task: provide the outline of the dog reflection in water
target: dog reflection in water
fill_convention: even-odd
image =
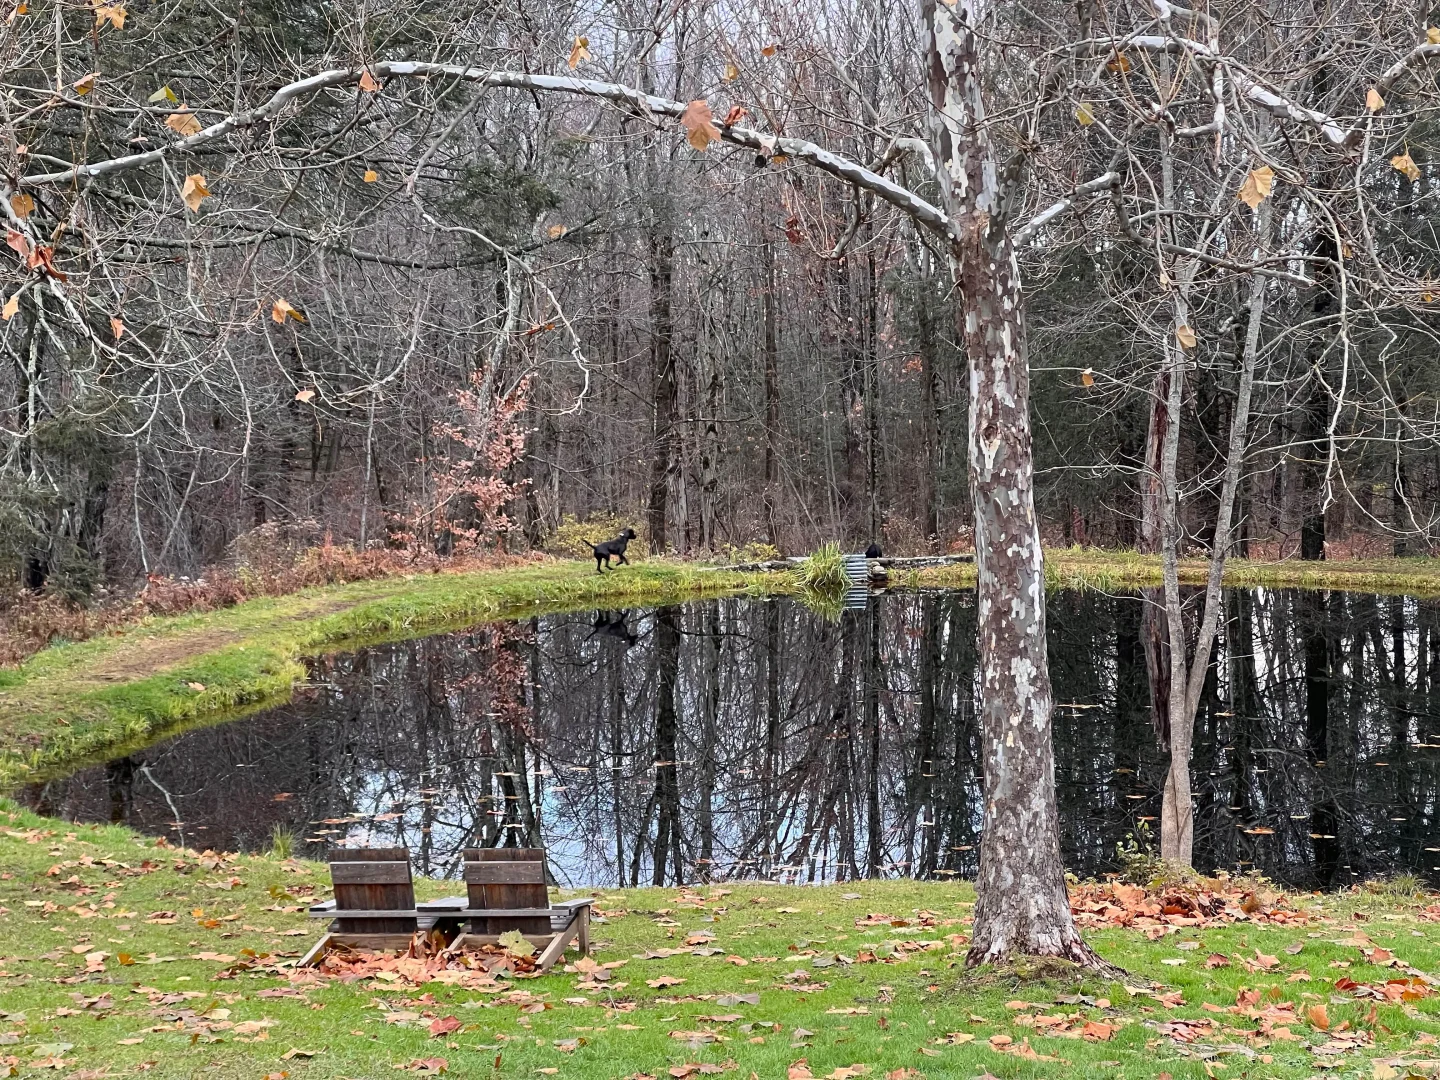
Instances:
[[[599,635],[619,639],[627,649],[638,640],[638,635],[629,628],[626,622],[629,612],[625,611],[601,611],[597,612],[592,631],[587,638]]]

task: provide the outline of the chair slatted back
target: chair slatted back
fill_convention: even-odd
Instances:
[[[408,848],[332,849],[329,860],[336,906],[340,910],[403,910],[416,908]],[[359,918],[343,918],[338,920],[337,932],[353,934],[382,933],[413,933],[417,927],[416,917],[390,917],[369,919]]]
[[[522,848],[469,848],[464,851],[464,877],[467,889],[468,905],[471,909],[503,909],[548,908],[550,904],[546,882],[544,849]],[[549,934],[551,929],[549,917],[474,920],[476,933],[500,934],[513,929],[529,934]]]

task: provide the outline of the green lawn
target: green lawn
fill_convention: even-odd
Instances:
[[[1135,928],[1087,932],[1100,953],[1129,972],[1124,982],[966,973],[960,964],[972,895],[967,885],[889,881],[811,888],[763,885],[599,891],[596,955],[609,980],[571,970],[481,991],[373,978],[346,984],[293,975],[287,967],[318,933],[296,908],[327,892],[324,867],[266,856],[216,858],[166,848],[121,827],[73,826],[0,804],[0,1065],[21,1076],[350,1077],[393,1077],[395,1068],[469,1076],[608,1078],[723,1073],[741,1080],[844,1076],[947,1077],[1358,1077],[1391,1080],[1440,1070],[1440,994],[1393,1002],[1383,996],[1385,981],[1440,967],[1440,906],[1382,891],[1289,898],[1307,921],[1287,926],[1247,922],[1149,937]],[[421,899],[454,891],[454,883],[424,882]]]

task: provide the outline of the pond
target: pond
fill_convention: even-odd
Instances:
[[[121,822],[199,848],[254,850],[288,836],[296,853],[318,857],[337,841],[409,845],[420,873],[452,875],[468,841],[547,846],[559,881],[603,885],[756,877],[808,882],[881,875],[974,876],[982,816],[975,704],[975,616],[972,592],[889,593],[833,622],[790,600],[721,599],[656,609],[548,615],[312,659],[310,681],[283,707],[187,732],[23,793],[30,807],[76,820]],[[1440,604],[1411,598],[1290,590],[1229,590],[1225,630],[1195,725],[1196,868],[1256,869],[1293,887],[1322,888],[1404,870],[1440,883]],[[1119,845],[1155,826],[1165,761],[1151,729],[1139,596],[1062,591],[1048,598],[1058,796],[1066,867],[1083,878],[1114,869]]]

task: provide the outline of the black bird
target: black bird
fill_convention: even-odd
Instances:
[[[618,564],[629,564],[625,554],[629,540],[635,539],[637,535],[632,528],[626,528],[617,538],[595,545],[591,545],[597,564],[597,573],[603,572],[602,567],[609,568],[611,556],[618,556]]]
[[[882,557],[881,549],[877,542],[871,542],[865,552],[866,559],[878,559]]]

